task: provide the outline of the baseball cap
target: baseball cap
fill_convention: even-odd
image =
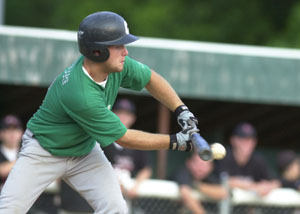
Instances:
[[[0,126],[1,129],[5,129],[12,128],[22,129],[22,123],[21,121],[17,116],[9,114],[9,115],[4,116],[1,121]]]
[[[240,137],[246,137],[244,138],[249,137],[256,138],[257,136],[256,130],[255,129],[251,124],[246,122],[241,122],[243,123],[239,123],[234,129],[232,133],[232,135]]]
[[[134,103],[127,99],[124,98],[122,99],[117,100],[115,104],[114,103],[113,111],[124,110],[129,112],[135,114],[136,110],[136,108],[134,104]]]

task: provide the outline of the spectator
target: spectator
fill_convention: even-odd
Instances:
[[[279,153],[277,157],[277,166],[279,171],[279,175],[282,187],[285,188],[292,188],[296,190],[300,190],[300,161],[299,157],[294,151],[288,150],[284,150]]]
[[[1,143],[0,152],[0,190],[8,175],[15,163],[20,147],[21,140],[23,132],[23,129],[22,124],[19,118],[14,115],[7,115],[1,120],[0,139]]]
[[[179,185],[180,194],[184,205],[188,209],[194,214],[202,214],[206,213],[205,209],[201,202],[194,197],[192,193],[193,189],[195,189],[199,191],[208,197],[217,200],[223,199],[227,197],[227,190],[220,185],[220,180],[214,172],[214,163],[211,161],[203,161],[195,151],[186,161],[184,166],[183,166],[175,173],[174,179]]]
[[[257,143],[257,134],[255,128],[251,124],[243,122],[237,125],[233,131],[232,135],[230,138],[231,150],[229,149],[227,154],[225,158],[218,162],[218,169],[219,173],[223,171],[227,172],[229,176],[229,183],[230,187],[234,188],[234,187],[243,189],[248,190],[255,191],[258,195],[263,196],[267,195],[270,191],[280,186],[280,183],[274,179],[275,177],[272,173],[267,163],[261,155],[254,151]]]
[[[104,152],[108,159],[112,164],[118,175],[121,186],[122,192],[125,198],[133,199],[133,198],[137,197],[137,191],[140,185],[145,179],[149,179],[152,174],[152,170],[150,164],[150,159],[148,151],[135,150],[125,148],[116,143],[114,143],[104,148]],[[128,128],[129,128],[135,123],[136,119],[136,107],[132,102],[127,99],[121,99],[116,102],[114,106],[113,111],[120,119],[123,124]],[[135,182],[134,186],[128,189],[125,185],[126,177],[135,178]]]

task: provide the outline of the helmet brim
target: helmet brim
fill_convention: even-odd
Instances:
[[[126,34],[126,35],[116,40],[111,41],[107,42],[96,42],[96,43],[105,45],[109,46],[110,45],[123,45],[131,43],[136,41],[140,38],[136,36],[131,34]]]

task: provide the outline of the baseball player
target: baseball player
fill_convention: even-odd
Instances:
[[[45,190],[47,186],[58,178],[62,178],[85,198],[97,214],[120,214],[127,213],[127,208],[112,167],[106,158],[99,145],[106,146],[115,142],[126,148],[145,150],[154,150],[169,149],[183,151],[192,151],[189,133],[197,131],[197,120],[180,99],[165,79],[145,65],[129,57],[125,45],[139,38],[129,33],[126,21],[120,15],[110,12],[96,12],[84,18],[79,27],[78,34],[79,49],[82,55],[75,62],[56,78],[50,86],[42,104],[38,110],[28,122],[22,141],[22,147],[16,164],[5,183],[0,196],[0,214],[13,214],[26,213],[41,193]],[[111,110],[120,87],[136,90],[140,90],[145,87],[151,95],[176,114],[178,123],[183,130],[173,135],[149,133],[137,130],[127,129],[120,120]]]

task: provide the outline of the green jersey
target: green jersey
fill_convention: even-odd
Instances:
[[[40,142],[41,146],[47,150],[52,154],[58,156],[79,156],[84,155],[90,152],[97,141],[102,146],[107,146],[124,135],[127,130],[116,115],[110,110],[113,105],[120,87],[136,90],[142,90],[151,78],[151,72],[149,67],[128,57],[125,60],[123,71],[109,74],[105,88],[93,81],[82,69],[83,61],[84,57],[82,56],[56,78],[49,88],[45,98],[39,109],[27,123],[27,128],[33,132],[36,139]]]

